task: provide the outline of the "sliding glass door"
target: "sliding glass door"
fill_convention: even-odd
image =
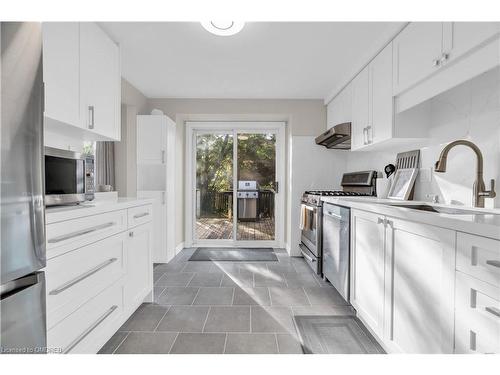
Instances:
[[[278,229],[276,217],[279,210],[283,210],[283,203],[277,202],[279,181],[282,177],[279,153],[284,151],[280,143],[280,129],[253,128],[246,123],[245,126],[209,129],[206,125],[203,129],[192,129],[192,164],[193,168],[192,195],[193,199],[191,207],[193,212],[192,238],[195,245],[260,246],[278,246]]]

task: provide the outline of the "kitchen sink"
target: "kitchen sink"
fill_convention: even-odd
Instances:
[[[498,215],[497,213],[485,212],[487,211],[472,210],[457,208],[446,207],[434,206],[426,204],[387,204],[394,207],[399,207],[412,209],[422,211],[432,212],[444,214],[463,215],[488,214]]]

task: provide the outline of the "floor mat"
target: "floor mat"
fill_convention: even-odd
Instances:
[[[193,254],[188,261],[265,261],[278,261],[278,259],[272,248],[217,248],[199,247]]]
[[[344,315],[337,316],[295,316],[294,318],[299,334],[304,352],[307,354],[381,354],[385,353],[383,349],[368,331],[357,317]]]

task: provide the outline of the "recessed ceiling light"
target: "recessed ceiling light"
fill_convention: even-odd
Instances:
[[[209,21],[205,22],[201,22],[202,26],[208,31],[213,34],[221,36],[228,36],[233,35],[241,31],[244,26],[244,22],[228,21]]]

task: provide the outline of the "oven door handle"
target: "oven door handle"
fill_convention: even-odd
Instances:
[[[305,252],[303,248],[306,247],[302,244],[299,244],[299,247],[301,251],[302,256],[308,260],[310,262],[316,262],[316,259],[314,259]]]

